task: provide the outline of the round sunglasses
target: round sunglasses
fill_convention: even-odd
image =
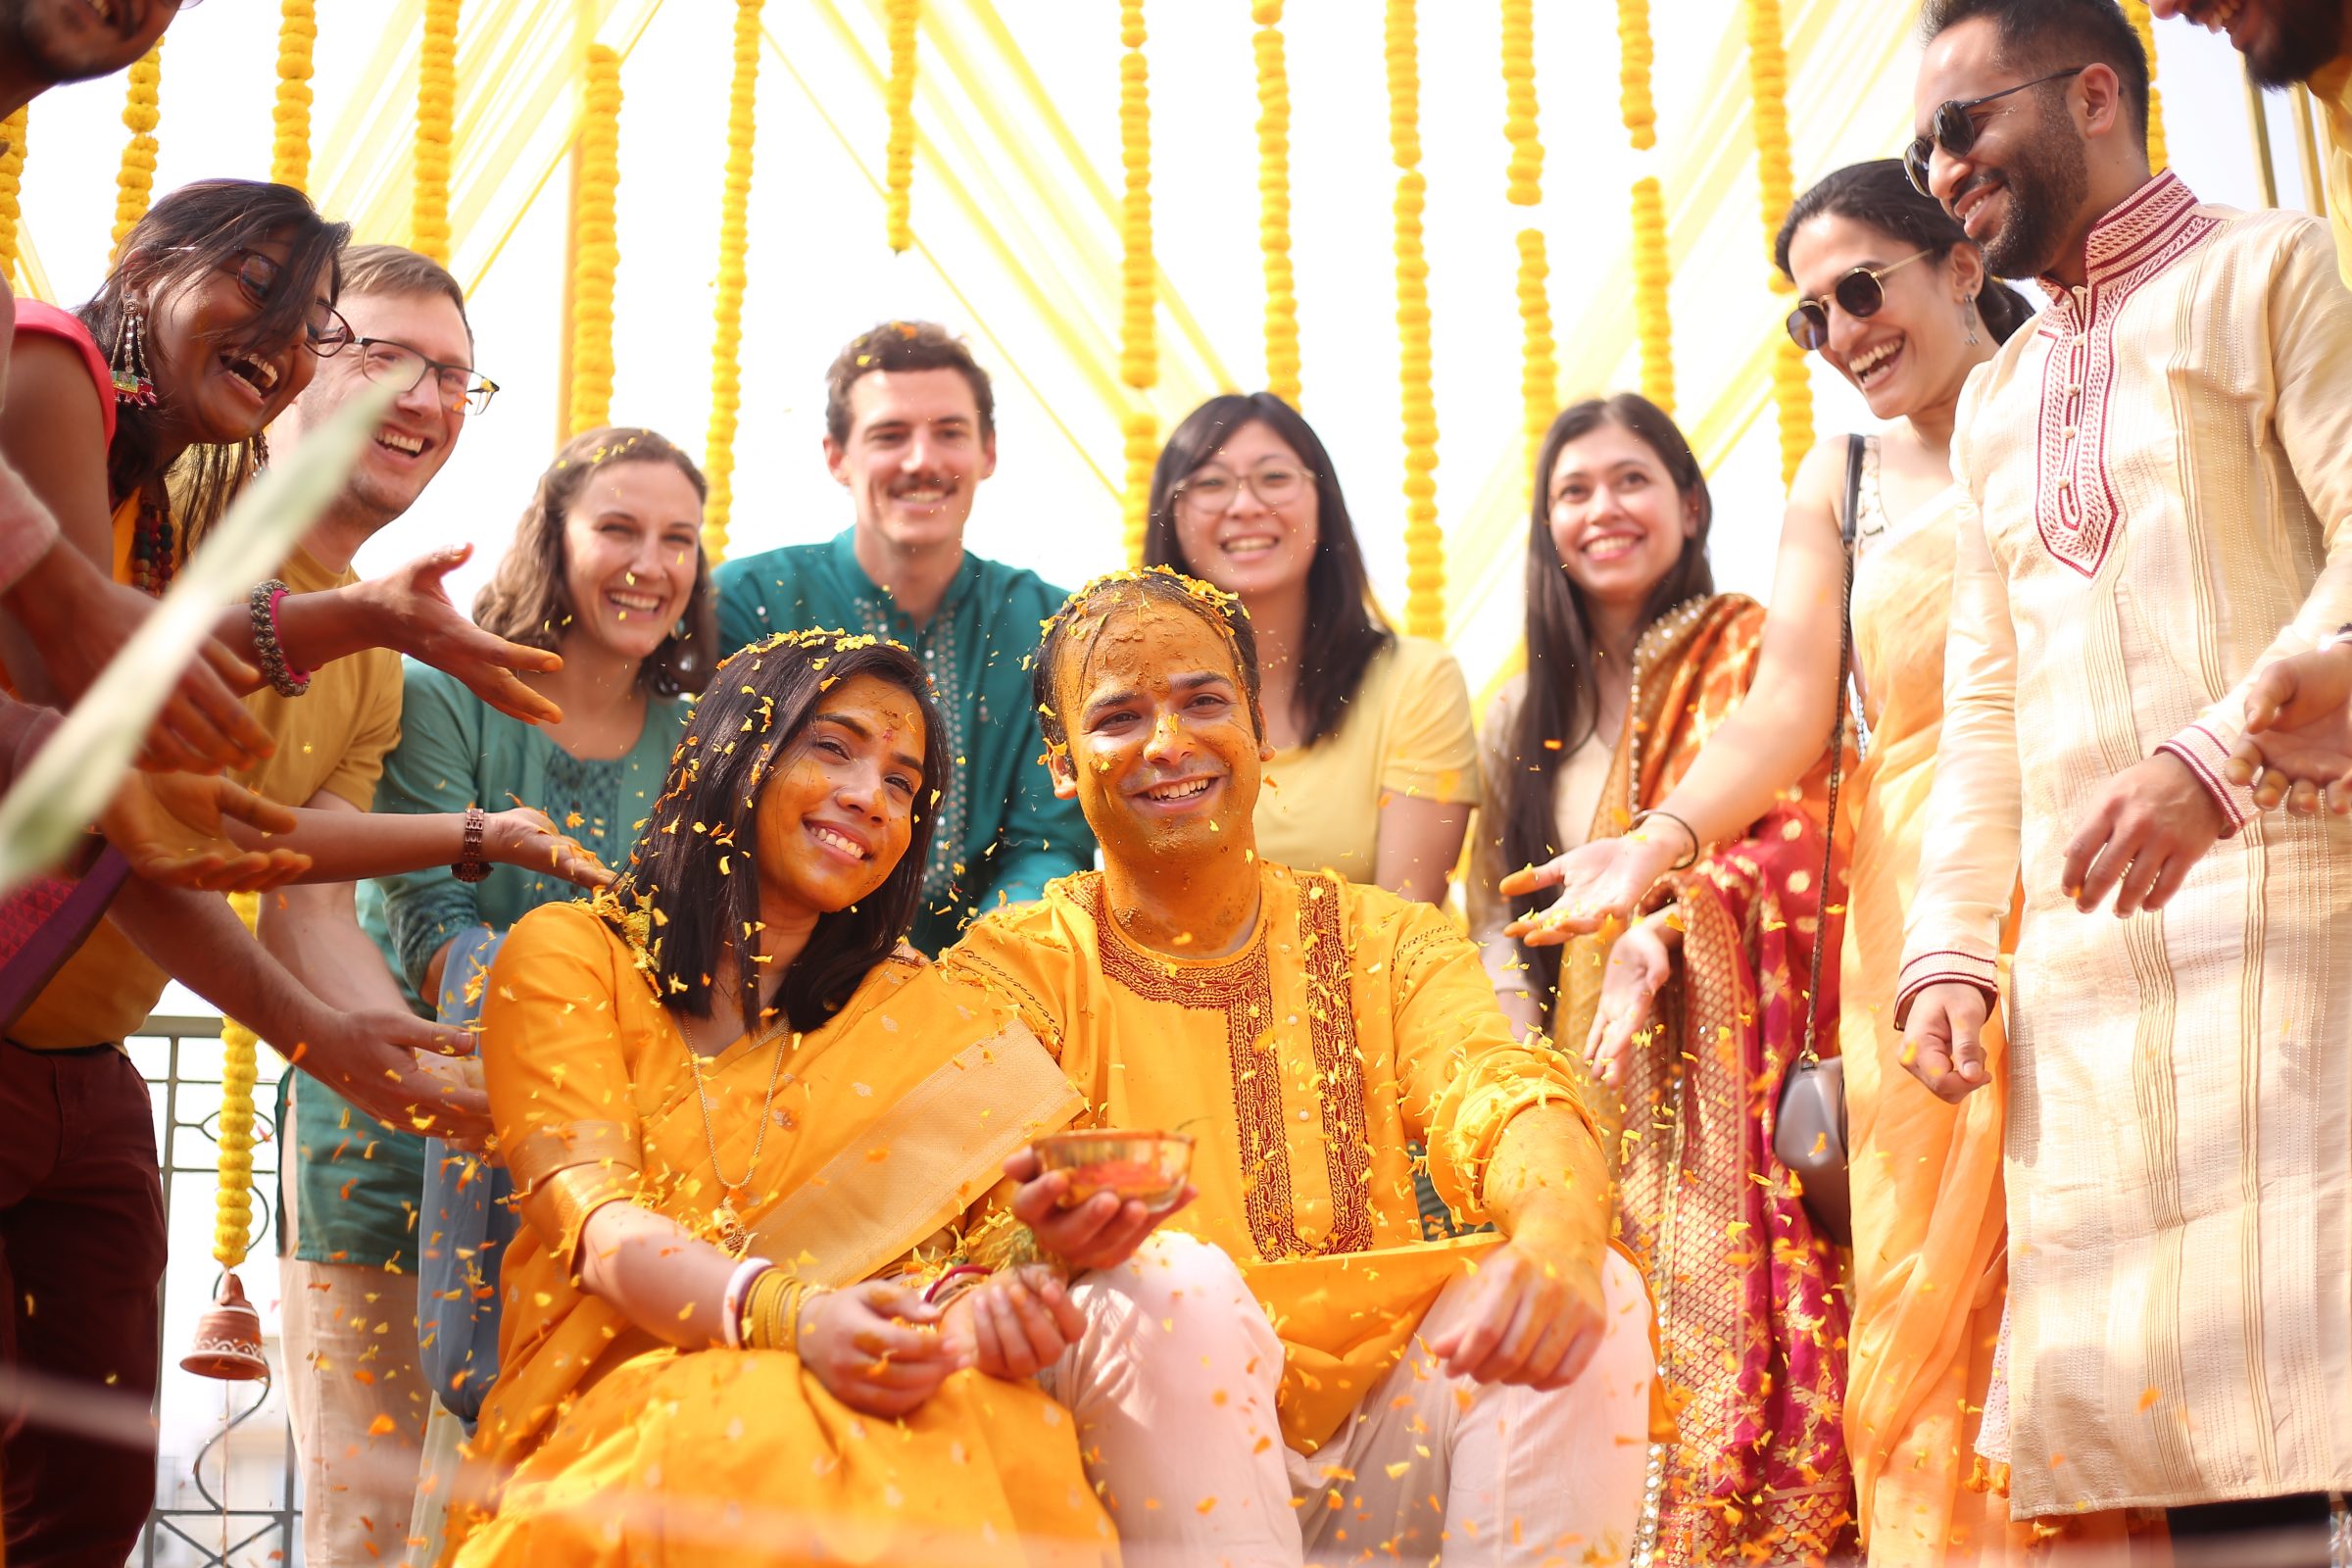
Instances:
[[[1915,138],[1904,151],[1902,161],[1911,184],[1920,195],[1935,198],[1930,181],[1932,153],[1938,147],[1950,158],[1964,157],[1974,147],[1981,131],[1974,113],[1984,106],[2029,89],[2079,74],[2088,67],[2076,67],[1972,100],[1948,100],[1937,106],[1930,120],[1930,134]]]
[[[1886,298],[1882,279],[1932,252],[1924,250],[1883,268],[1856,267],[1839,277],[1824,299],[1802,298],[1787,318],[1788,335],[1803,350],[1813,353],[1825,348],[1829,340],[1829,305],[1832,301],[1850,318],[1857,320],[1869,319],[1883,308]]]

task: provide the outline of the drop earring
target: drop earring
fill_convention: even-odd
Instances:
[[[1983,341],[1978,328],[1979,315],[1973,295],[1962,300],[1961,311],[1965,333],[1965,344],[1970,347],[1981,346]]]
[[[143,409],[154,407],[158,400],[147,363],[144,327],[144,309],[135,301],[125,301],[110,358],[110,368],[115,398],[118,405]]]

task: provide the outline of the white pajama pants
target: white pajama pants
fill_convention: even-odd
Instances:
[[[1087,1276],[1074,1290],[1088,1330],[1039,1381],[1077,1417],[1081,1450],[1118,1529],[1128,1568],[1277,1568],[1370,1560],[1509,1565],[1624,1563],[1642,1506],[1653,1364],[1648,1298],[1636,1269],[1612,1251],[1603,1275],[1609,1327],[1593,1361],[1571,1388],[1549,1393],[1446,1377],[1424,1347],[1457,1320],[1467,1298],[1466,1276],[1442,1292],[1405,1357],[1367,1394],[1354,1419],[1312,1457],[1286,1448],[1274,1410],[1284,1349],[1235,1265],[1222,1250],[1182,1235],[1159,1235],[1123,1267]]]

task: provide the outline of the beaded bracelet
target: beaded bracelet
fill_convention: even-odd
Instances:
[[[291,591],[284,581],[272,578],[257,584],[248,597],[249,617],[255,648],[262,670],[274,691],[286,698],[300,697],[307,691],[312,677],[311,672],[294,667],[288,662],[278,636],[276,616],[278,603]]]
[[[747,1258],[732,1272],[722,1297],[723,1337],[728,1348],[744,1348],[743,1321],[748,1292],[761,1274],[775,1266],[769,1259],[755,1256]]]

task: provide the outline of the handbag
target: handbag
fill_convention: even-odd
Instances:
[[[1820,1057],[1816,1046],[1823,953],[1828,944],[1828,913],[1852,654],[1851,601],[1860,480],[1865,452],[1864,437],[1850,434],[1841,530],[1843,577],[1836,715],[1830,741],[1832,765],[1828,787],[1823,869],[1816,887],[1821,912],[1815,933],[1802,1049],[1784,1082],[1773,1134],[1773,1154],[1799,1180],[1802,1201],[1818,1229],[1842,1248],[1852,1244],[1846,1112],[1841,1059]]]

